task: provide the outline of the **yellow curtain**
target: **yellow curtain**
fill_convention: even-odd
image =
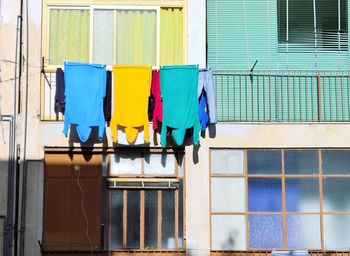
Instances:
[[[156,51],[157,47],[156,40],[156,10],[116,10],[116,64],[123,64],[150,65],[156,65]]]
[[[160,64],[162,65],[183,64],[183,12],[182,8],[161,8],[161,17],[160,21],[161,25],[160,38]]]
[[[74,61],[89,62],[89,10],[63,9],[52,9],[50,12],[49,51],[49,63],[51,64],[62,65],[64,61]]]

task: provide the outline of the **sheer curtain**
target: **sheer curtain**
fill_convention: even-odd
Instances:
[[[133,64],[156,65],[156,51],[157,47],[156,40],[156,10],[116,10],[116,37],[115,35],[116,43],[116,58],[115,60],[117,64]]]
[[[55,65],[62,65],[64,61],[76,61],[89,62],[89,10],[69,9],[52,9],[50,12],[50,21],[49,52],[49,63]]]
[[[161,25],[160,40],[160,65],[179,64],[183,64],[183,11],[181,8],[161,8],[161,12],[160,21]]]

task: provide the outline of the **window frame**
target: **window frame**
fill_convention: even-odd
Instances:
[[[350,211],[325,211],[324,206],[324,180],[327,178],[346,178],[350,180],[350,173],[344,174],[324,174],[322,165],[323,157],[322,152],[329,150],[335,151],[342,150],[346,150],[350,152],[350,148],[273,148],[224,148],[216,147],[209,149],[209,191],[210,195],[209,199],[210,233],[210,248],[212,252],[220,251],[224,252],[227,250],[213,249],[213,230],[212,215],[224,215],[233,216],[237,215],[245,217],[245,247],[244,251],[253,251],[270,250],[274,248],[251,248],[250,245],[249,222],[249,215],[270,214],[281,216],[282,220],[283,238],[282,236],[283,245],[282,250],[291,250],[287,246],[287,216],[294,215],[310,216],[317,215],[319,218],[319,234],[320,248],[307,248],[310,250],[329,250],[329,248],[325,248],[325,225],[324,216],[335,216],[350,215]],[[245,211],[230,211],[226,212],[220,211],[212,211],[212,178],[243,178],[245,181]],[[273,178],[280,179],[281,183],[282,205],[282,211],[271,211],[267,212],[257,211],[249,211],[249,203],[248,182],[250,177],[263,179],[268,178]],[[319,207],[318,211],[287,211],[286,181],[289,179],[317,180],[318,184],[318,199]],[[248,174],[248,150],[277,150],[281,151],[281,158],[282,168],[280,174]],[[318,173],[310,174],[285,174],[285,151],[291,150],[300,150],[302,151],[313,150],[317,151],[318,169]],[[212,174],[211,167],[212,160],[211,159],[213,150],[237,150],[244,151],[243,162],[243,172],[240,174],[232,173],[234,174],[220,173],[216,172]]]
[[[48,63],[49,53],[49,49],[50,9],[87,9],[90,11],[89,46],[89,62],[91,63],[93,59],[92,52],[93,54],[93,10],[98,9],[103,9],[118,10],[122,9],[137,10],[156,10],[157,14],[157,36],[156,40],[157,44],[156,53],[156,66],[159,66],[160,60],[160,9],[169,7],[178,8],[182,8],[183,14],[183,57],[184,63],[186,63],[187,57],[187,43],[186,45],[187,37],[187,0],[145,0],[141,2],[136,0],[125,0],[121,1],[115,0],[106,0],[102,1],[94,0],[89,1],[87,0],[78,0],[73,2],[68,0],[43,0],[42,11],[42,49],[41,49],[43,61],[43,67],[45,72],[55,72],[58,67],[62,67],[62,65],[54,65]]]

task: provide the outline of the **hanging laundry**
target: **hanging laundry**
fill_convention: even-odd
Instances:
[[[201,130],[204,132],[208,124],[212,124],[217,123],[216,99],[214,94],[212,74],[212,69],[200,69],[198,79],[198,88],[199,110],[199,116],[201,124]]]
[[[143,128],[144,134],[144,141],[149,143],[148,99],[150,94],[151,78],[151,66],[136,66],[114,65],[113,68],[113,75],[114,79],[113,86],[114,91],[113,93],[114,97],[113,112],[111,123],[111,129],[113,140],[118,141],[118,127],[124,127],[127,140],[130,143],[134,143],[137,137],[140,128]]]
[[[154,106],[153,117],[152,122],[153,120],[153,129],[155,132],[158,128],[158,122],[162,122],[163,107],[161,95],[160,86],[159,70],[153,70],[152,73],[152,82],[151,89],[152,95],[154,99]]]
[[[106,92],[106,65],[81,63],[75,62],[64,62],[65,78],[65,90],[66,104],[63,133],[67,136],[70,123],[71,124],[75,125],[79,137],[82,142],[87,141],[90,135],[92,127],[98,127],[98,139],[101,140],[104,134],[105,126],[105,120],[103,112],[103,102]]]
[[[112,83],[112,73],[111,71],[107,71],[106,76],[106,96],[105,96],[103,105],[104,109],[104,116],[108,126],[110,125],[111,117],[111,103],[112,93],[111,89]]]
[[[201,126],[201,131],[204,133],[209,123],[209,116],[207,111],[208,107],[207,96],[206,97],[206,93],[203,89],[202,93],[199,98],[199,107],[198,105],[199,111],[199,118]]]
[[[57,68],[56,71],[56,82],[55,101],[55,107],[54,107],[56,115],[57,115],[60,113],[64,114],[65,110],[65,94],[64,96],[65,91],[64,74],[63,70],[61,68]]]
[[[162,66],[160,70],[160,80],[161,92],[163,100],[163,120],[161,134],[161,145],[166,148],[167,140],[167,135],[168,127],[174,140],[177,145],[182,145],[185,136],[186,130],[193,127],[193,140],[194,144],[199,144],[199,138],[200,126],[198,114],[198,99],[197,95],[198,79],[198,65],[183,65],[181,66]]]

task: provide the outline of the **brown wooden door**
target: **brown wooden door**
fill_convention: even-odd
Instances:
[[[46,153],[45,158],[44,204],[43,233],[43,246],[45,250],[69,250],[98,249],[100,242],[101,199],[101,187],[102,155],[91,155],[75,154],[71,155],[65,154]]]

